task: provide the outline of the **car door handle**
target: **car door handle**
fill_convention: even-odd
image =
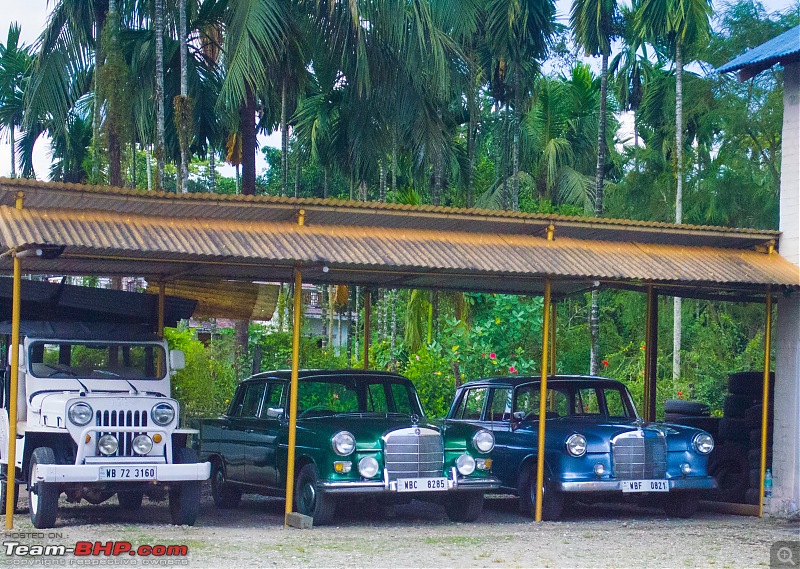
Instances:
[[[253,429],[247,429],[246,428],[245,433],[253,433],[256,431]]]

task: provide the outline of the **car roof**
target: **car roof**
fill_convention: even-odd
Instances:
[[[468,382],[462,385],[461,388],[480,386],[496,387],[497,386],[507,386],[514,387],[524,384],[541,381],[541,376],[518,376],[514,375],[479,379]],[[547,382],[570,383],[590,383],[613,386],[624,385],[619,381],[614,379],[597,376],[585,375],[550,375]]]
[[[307,379],[320,378],[353,377],[375,378],[396,380],[400,380],[406,382],[411,382],[408,378],[393,372],[359,369],[343,369],[335,370],[313,369],[303,369],[298,371],[298,377],[303,380]],[[244,382],[267,379],[276,379],[286,381],[291,380],[291,370],[273,370],[259,373],[245,379]]]

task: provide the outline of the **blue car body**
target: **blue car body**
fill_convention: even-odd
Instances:
[[[671,513],[687,518],[696,508],[698,493],[716,488],[715,481],[707,472],[708,455],[714,447],[709,433],[687,426],[658,423],[644,423],[638,416],[627,388],[620,381],[592,376],[552,376],[548,381],[545,451],[545,517],[558,518],[566,498],[581,496],[587,500],[634,495],[653,497]],[[460,387],[448,416],[448,421],[463,421],[493,431],[495,438],[493,473],[500,479],[502,491],[518,494],[529,507],[533,507],[538,449],[539,377],[502,377],[473,381]]]

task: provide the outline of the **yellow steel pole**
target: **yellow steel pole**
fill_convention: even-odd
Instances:
[[[8,409],[9,415],[9,428],[7,473],[6,480],[5,526],[7,530],[13,529],[14,504],[16,477],[17,402],[18,393],[19,367],[20,326],[21,312],[21,269],[20,258],[14,253],[13,262],[12,310],[12,319],[11,358],[9,401]],[[17,193],[16,209],[23,210],[23,193]]]
[[[302,276],[300,268],[295,268],[293,327],[292,358],[291,381],[290,390],[288,446],[286,476],[286,495],[285,512],[287,516],[293,512],[293,488],[295,473],[295,458],[298,388],[300,339],[302,284]]]
[[[652,285],[647,285],[646,315],[645,346],[644,376],[643,389],[643,403],[642,412],[643,418],[647,421],[651,421],[649,414],[650,406],[649,402],[650,390],[650,376],[651,368],[650,364],[651,352],[650,339],[652,332],[652,304],[651,300],[653,293],[653,289]]]
[[[759,517],[763,516],[766,467],[768,424],[769,400],[771,335],[772,323],[772,293],[768,287],[766,302],[766,315],[764,349],[765,353],[764,360],[763,389],[762,422],[760,466],[760,486],[759,509]]]
[[[542,522],[542,507],[544,476],[544,463],[546,424],[547,388],[548,360],[549,352],[548,344],[549,336],[549,321],[551,297],[551,286],[550,279],[545,279],[543,314],[543,336],[539,416],[537,465],[536,482],[535,515],[535,522]]]
[[[364,298],[364,319],[363,323],[364,327],[363,356],[363,369],[369,369],[369,354],[371,339],[371,323],[372,301],[371,291],[369,289],[365,289]]]

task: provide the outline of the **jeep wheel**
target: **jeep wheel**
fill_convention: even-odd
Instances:
[[[560,519],[563,513],[565,506],[565,497],[563,493],[554,489],[546,480],[543,489],[542,519],[546,521],[556,521]],[[536,465],[534,464],[527,472],[524,477],[520,490],[520,506],[523,511],[534,517],[536,510],[535,506],[536,496]]]
[[[0,506],[4,512],[5,511],[7,482],[7,465],[2,465],[2,472],[0,475]],[[13,508],[14,513],[18,513],[19,487],[18,481],[14,483]]]
[[[55,526],[60,492],[58,483],[36,482],[35,475],[37,464],[56,464],[53,448],[45,447],[39,447],[34,450],[31,456],[28,481],[29,494],[30,516],[33,525],[38,529],[47,529]]]
[[[475,492],[463,493],[459,492],[446,497],[445,506],[446,512],[449,519],[454,522],[473,522],[479,517],[483,510],[484,500],[484,496],[482,492]]]
[[[169,506],[172,523],[176,525],[194,525],[198,514],[201,496],[200,487],[200,482],[195,480],[172,483],[169,492]],[[174,450],[173,459],[174,464],[193,464],[198,462],[197,453],[192,449],[182,447]]]
[[[212,465],[211,478],[211,490],[213,501],[218,508],[227,509],[235,508],[239,505],[241,498],[241,492],[234,488],[231,488],[225,477],[224,467],[221,460],[215,460]]]
[[[136,511],[140,509],[143,501],[143,491],[127,491],[125,492],[118,492],[117,495],[118,503],[123,510],[130,511]]]
[[[295,501],[297,512],[314,518],[314,525],[324,525],[330,522],[333,518],[335,512],[336,504],[333,498],[323,492],[319,492],[317,488],[317,483],[319,476],[315,464],[307,464],[301,469],[296,481],[295,492]]]
[[[666,514],[670,517],[685,518],[689,518],[693,516],[697,510],[699,505],[699,500],[697,496],[690,492],[679,492],[674,495],[665,497],[665,501],[663,505]]]

